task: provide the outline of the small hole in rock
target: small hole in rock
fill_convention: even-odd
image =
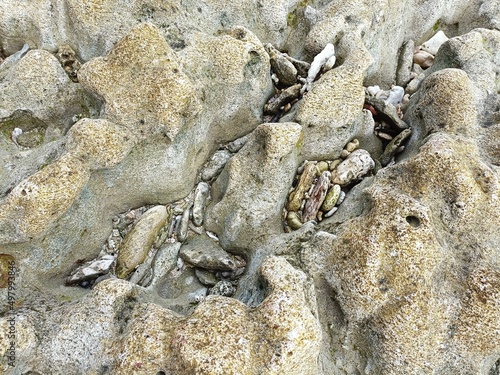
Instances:
[[[409,216],[406,217],[406,221],[410,224],[409,225],[415,228],[419,227],[420,225],[420,219],[418,217],[409,215],[411,216]]]
[[[158,371],[156,375],[165,375],[167,374],[163,371],[159,371],[159,373]]]

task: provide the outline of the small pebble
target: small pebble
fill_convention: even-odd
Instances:
[[[331,210],[336,204],[340,196],[341,190],[341,189],[340,185],[336,184],[335,183],[328,191],[324,201],[321,207],[321,210],[326,212]]]
[[[145,260],[153,244],[161,229],[164,225],[169,215],[165,206],[159,205],[151,208],[143,215],[126,236],[120,247],[116,263],[116,275],[120,278],[124,279],[140,264]]]
[[[177,217],[175,216],[173,217],[172,217],[171,221],[168,227],[167,236],[169,239],[174,233],[174,231],[177,225]]]
[[[344,149],[341,152],[340,157],[344,159],[345,159],[349,156],[350,152],[348,150]]]
[[[245,136],[239,138],[227,144],[227,148],[230,152],[235,153],[239,151],[247,142],[249,138],[249,135],[245,135]]]
[[[314,186],[314,187],[311,193],[311,197],[307,200],[304,210],[302,221],[304,223],[308,221],[313,220],[316,218],[317,213],[323,203],[327,193],[330,177],[331,179],[331,173],[328,171],[324,171]]]
[[[348,142],[345,148],[349,153],[354,151],[355,150],[359,147],[359,140],[357,139],[353,139],[352,141]]]
[[[200,182],[197,186],[195,191],[192,212],[192,216],[193,224],[197,226],[201,226],[203,224],[205,211],[205,206],[209,191],[209,185],[205,182]]]
[[[325,161],[321,161],[316,164],[316,168],[317,168],[320,174],[325,171],[329,170],[329,167],[327,162]]]
[[[217,242],[219,242],[219,240],[218,236],[214,233],[210,231],[207,230],[206,233],[206,235],[212,239]]]
[[[386,166],[390,163],[396,152],[396,151],[402,144],[411,134],[411,129],[405,129],[399,134],[395,137],[391,141],[385,148],[383,153],[380,158],[380,162],[382,166]]]
[[[188,233],[188,228],[190,215],[191,207],[188,207],[184,212],[181,217],[177,238],[179,242],[182,242],[186,240]]]
[[[332,171],[344,160],[340,159],[337,159],[333,161],[330,164],[330,171]]]
[[[195,268],[195,274],[196,276],[203,285],[209,286],[211,287],[217,284],[219,281],[213,272],[211,272],[205,269],[199,268]]]
[[[308,63],[304,61],[298,60],[292,57],[285,53],[283,53],[283,56],[289,60],[295,67],[297,70],[298,75],[302,77],[306,77],[309,69],[310,69],[310,63]]]
[[[338,209],[338,207],[333,207],[331,210],[324,214],[324,218],[328,218],[332,216]]]
[[[428,68],[433,65],[434,60],[434,56],[428,52],[421,50],[414,54],[413,61],[420,66],[425,69]]]
[[[386,100],[387,103],[391,104],[396,107],[400,104],[402,100],[405,93],[405,91],[403,87],[397,86],[393,86],[390,91],[387,99]]]
[[[377,136],[382,139],[387,141],[391,141],[393,138],[392,136],[386,133],[382,132],[377,132]]]
[[[287,223],[290,228],[294,230],[295,230],[299,229],[302,225],[302,223],[297,212],[291,211],[289,211],[287,215]]]
[[[406,93],[410,95],[414,93],[419,89],[420,85],[425,78],[425,74],[423,73],[422,73],[409,82],[406,88]]]
[[[266,43],[264,46],[270,57],[271,67],[281,83],[287,86],[292,86],[295,82],[296,84],[297,70],[293,64],[280,52],[269,43]]]
[[[415,63],[414,62],[412,69],[413,74],[414,72],[414,77],[411,78],[414,78],[423,73],[424,71],[424,69],[419,65]]]
[[[107,274],[115,261],[115,257],[111,255],[105,255],[102,257],[88,262],[74,270],[70,276],[65,280],[66,285],[71,285],[80,283],[95,279],[102,275]]]
[[[373,86],[369,86],[366,88],[366,92],[370,95],[374,96],[382,89],[377,85]]]
[[[236,291],[236,289],[232,284],[230,281],[225,280],[221,280],[212,288],[210,290],[209,294],[212,295],[218,295],[222,296],[229,297],[233,296]]]
[[[301,175],[295,191],[290,194],[286,207],[290,211],[298,211],[300,207],[306,191],[310,188],[315,176],[316,172],[316,166],[314,162],[307,162],[303,168],[303,172]]]
[[[351,153],[347,159],[342,162],[332,174],[332,183],[342,186],[346,186],[359,179],[365,175],[376,166],[368,151],[359,149]]]
[[[343,191],[341,191],[339,198],[337,201],[336,205],[338,206],[342,203],[343,203],[344,200],[346,196],[346,193]]]
[[[204,181],[209,181],[214,178],[218,176],[223,169],[225,165],[232,155],[228,150],[217,150],[212,156],[210,160],[206,163],[201,172],[201,179]]]

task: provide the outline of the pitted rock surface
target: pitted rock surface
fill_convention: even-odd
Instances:
[[[0,373],[10,374],[289,374],[293,375],[372,374],[496,375],[500,367],[500,243],[499,237],[500,95],[500,8],[497,0],[470,0],[379,2],[372,0],[341,1],[197,1],[5,0],[0,2],[0,307]],[[370,161],[361,174],[350,168],[350,182],[336,180],[342,164],[363,151]],[[9,318],[15,316],[15,364],[9,365]],[[15,298],[9,295],[7,266],[15,261]],[[211,241],[200,254],[187,251],[194,241]],[[327,48],[330,64],[315,64]]]

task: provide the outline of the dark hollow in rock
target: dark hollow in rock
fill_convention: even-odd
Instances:
[[[418,217],[411,215],[410,215],[406,217],[406,221],[410,224],[409,225],[415,228],[418,228],[420,225],[420,219]]]

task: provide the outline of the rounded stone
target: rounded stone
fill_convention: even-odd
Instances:
[[[167,220],[168,214],[165,206],[156,206],[146,211],[132,229],[126,236],[119,249],[119,253],[117,259],[116,275],[120,278],[125,278],[140,264],[145,260],[159,232]]]

